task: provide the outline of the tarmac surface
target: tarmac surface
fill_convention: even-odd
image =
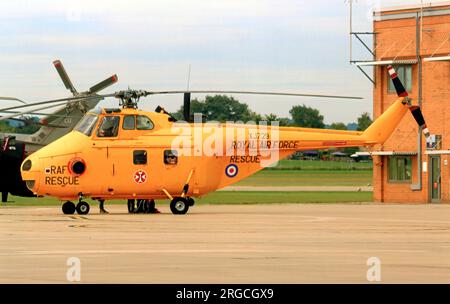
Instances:
[[[68,283],[66,275],[72,266],[67,264],[69,257],[80,258],[81,283],[367,283],[368,259],[372,257],[379,259],[381,283],[450,283],[450,205],[315,204],[227,205],[196,205],[184,216],[173,216],[166,205],[159,207],[163,214],[137,215],[126,214],[126,205],[109,206],[110,214],[100,215],[96,206],[92,206],[91,214],[86,216],[62,216],[59,207],[0,207],[0,283]]]

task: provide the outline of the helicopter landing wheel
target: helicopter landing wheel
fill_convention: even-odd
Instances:
[[[62,205],[62,210],[64,214],[74,214],[76,210],[75,204],[69,200]]]
[[[76,210],[79,215],[85,215],[89,213],[90,207],[88,203],[83,201],[80,201],[76,206]]]
[[[170,206],[170,208],[173,214],[179,215],[182,214],[186,214],[189,208],[189,203],[188,199],[180,197],[176,197],[171,201]]]
[[[133,199],[128,199],[127,203],[128,209],[128,213],[135,213],[135,200]]]
[[[187,200],[190,207],[194,205],[195,203],[194,199],[190,197],[187,197]]]

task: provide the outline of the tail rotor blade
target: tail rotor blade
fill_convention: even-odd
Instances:
[[[77,95],[77,91],[74,87],[68,75],[65,70],[65,69],[60,60],[55,60],[53,63],[66,88],[66,89],[70,90],[73,95]]]
[[[422,131],[426,138],[430,136],[430,134],[426,124],[420,107],[418,106],[412,106],[411,105],[410,110],[419,127],[422,127]]]
[[[408,95],[408,94],[402,83],[398,77],[398,76],[393,66],[389,65],[387,68],[397,93],[399,97],[407,97]]]
[[[106,79],[91,87],[88,92],[90,94],[94,94],[115,83],[118,81],[118,77],[115,73],[114,75]]]

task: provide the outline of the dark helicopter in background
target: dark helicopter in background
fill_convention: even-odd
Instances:
[[[17,112],[16,109],[29,107],[31,105],[15,97],[0,97],[1,100],[12,100],[25,104],[21,106],[13,106],[1,109],[0,114],[0,120],[14,120],[26,125],[35,125],[40,126],[38,130],[32,134],[8,133],[0,132],[0,191],[2,195],[2,202],[7,202],[8,194],[29,197],[35,196],[26,186],[20,175],[20,166],[23,160],[30,154],[47,145],[57,139],[72,131],[73,127],[79,122],[86,112],[94,108],[103,98],[97,95],[98,92],[117,82],[118,78],[116,74],[91,87],[88,91],[82,92],[77,91],[65,70],[60,60],[55,60],[53,63],[66,88],[72,93],[71,101],[66,101],[56,104],[56,110],[50,113],[43,113],[39,111],[51,108],[47,104],[31,110],[26,110],[22,112]],[[42,117],[41,119],[25,118],[26,113],[28,115],[37,115]],[[23,118],[16,118],[19,114]]]

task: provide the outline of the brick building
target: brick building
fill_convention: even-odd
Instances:
[[[387,65],[393,64],[415,104],[421,104],[424,116],[429,130],[432,135],[428,140],[424,138],[411,115],[406,115],[401,123],[390,138],[384,145],[374,147],[371,152],[374,162],[373,184],[374,188],[374,200],[380,202],[450,202],[450,2],[442,3],[384,9],[374,12],[373,34],[374,38],[373,53],[374,57],[373,61],[355,63],[360,67],[373,65],[374,99],[373,112],[376,119],[396,98],[395,90],[388,76]]]

